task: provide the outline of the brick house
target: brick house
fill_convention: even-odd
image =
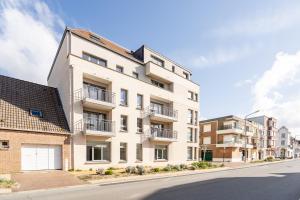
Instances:
[[[56,88],[50,87],[8,77],[0,75],[0,173],[8,173],[26,170],[67,169],[69,168],[71,160],[70,149],[70,135],[68,126],[60,100],[59,94]]]

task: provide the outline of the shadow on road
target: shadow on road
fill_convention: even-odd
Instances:
[[[144,198],[143,200],[188,200],[195,199],[199,200],[203,199],[208,200],[300,200],[300,173],[283,173],[281,174],[271,174],[274,176],[262,177],[240,177],[220,178],[186,184],[162,189]]]

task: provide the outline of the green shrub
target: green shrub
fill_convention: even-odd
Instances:
[[[198,168],[193,165],[192,165],[187,168],[190,170],[196,170]]]
[[[223,163],[218,167],[225,167],[225,164]]]
[[[144,166],[140,165],[137,165],[136,168],[136,173],[140,175],[143,175],[145,173],[145,169]]]
[[[8,188],[12,187],[15,183],[14,181],[5,179],[0,179],[0,188]]]
[[[171,165],[168,164],[167,166],[163,168],[163,171],[171,171],[172,169]]]
[[[79,169],[74,170],[77,172],[81,172],[83,170]]]
[[[96,174],[98,175],[102,175],[104,171],[104,169],[103,168],[100,168],[96,169]]]
[[[176,171],[181,171],[183,169],[179,166],[181,165],[174,165],[173,164],[172,169]]]
[[[74,172],[74,169],[70,169],[67,171],[71,172]]]
[[[270,156],[271,157],[267,157],[265,160],[266,162],[270,162],[274,161],[274,158]]]
[[[180,164],[180,168],[183,169],[183,170],[188,168],[189,167],[185,164]]]
[[[93,169],[91,168],[89,168],[89,171],[93,171]]]
[[[113,174],[113,170],[109,169],[105,171],[105,175],[112,175]]]
[[[125,168],[125,172],[129,174],[134,174],[136,172],[136,168],[132,166],[129,166]]]
[[[109,167],[108,170],[115,170],[117,169],[113,167]]]
[[[160,172],[160,168],[156,167],[157,168],[153,168],[152,171],[155,172]]]

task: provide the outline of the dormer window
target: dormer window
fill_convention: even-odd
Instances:
[[[30,109],[30,115],[33,116],[39,117],[42,118],[43,116],[43,114],[41,110],[35,109]]]
[[[100,42],[100,38],[98,36],[94,35],[91,34],[90,36],[90,40],[91,39],[97,42]]]

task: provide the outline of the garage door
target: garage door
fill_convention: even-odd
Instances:
[[[61,154],[62,156],[61,146],[55,145],[30,145],[25,144],[27,145],[22,145],[21,150],[21,169],[24,170],[38,170],[57,169],[62,169],[62,159]]]

